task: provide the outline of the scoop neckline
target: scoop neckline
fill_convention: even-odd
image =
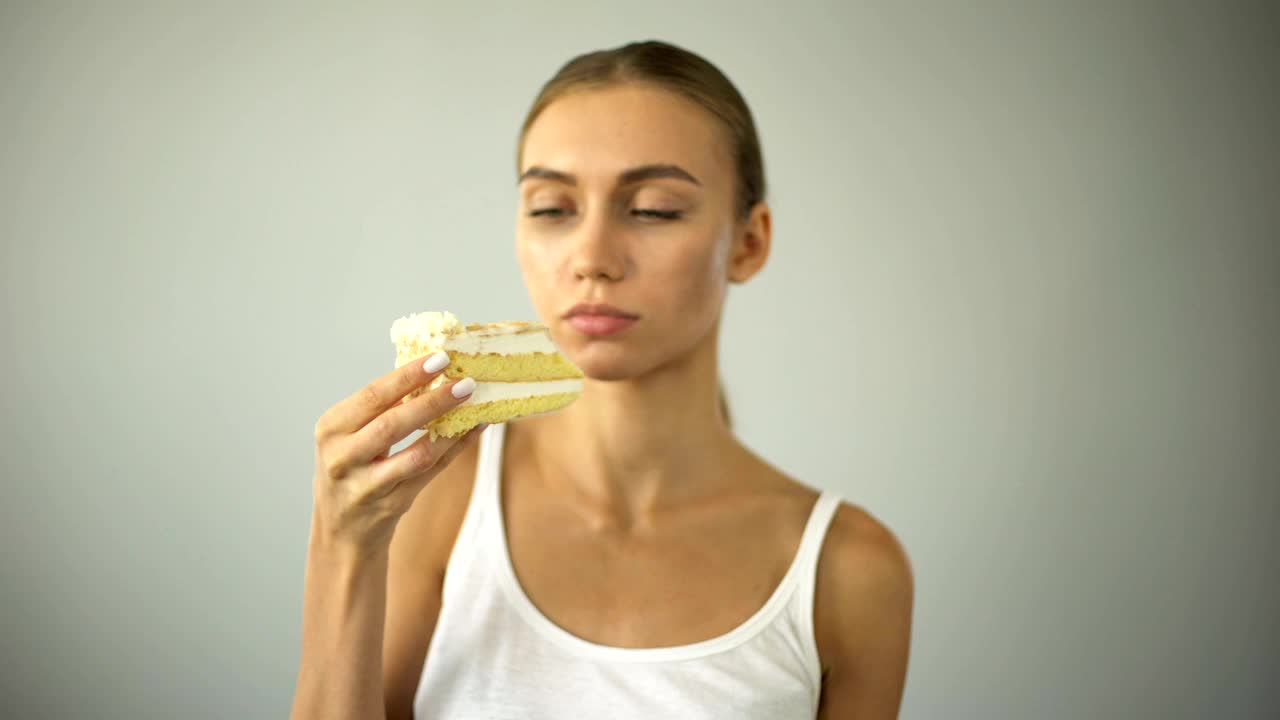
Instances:
[[[624,662],[649,662],[685,660],[707,656],[737,647],[754,637],[782,611],[793,594],[801,569],[801,561],[810,542],[817,509],[827,492],[821,491],[811,507],[798,545],[786,572],[763,605],[739,625],[715,637],[680,645],[633,648],[596,643],[570,632],[547,617],[531,600],[516,576],[508,547],[501,487],[503,473],[502,462],[506,423],[490,429],[498,431],[487,438],[492,444],[487,453],[488,491],[492,494],[490,507],[495,509],[492,532],[497,548],[494,559],[499,582],[512,606],[528,625],[554,644],[573,653],[594,659]]]

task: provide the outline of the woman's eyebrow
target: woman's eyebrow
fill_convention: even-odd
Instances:
[[[619,179],[619,185],[625,185],[640,182],[645,180],[667,178],[683,180],[699,186],[702,184],[691,174],[679,166],[672,164],[651,164],[630,169],[620,174]]]
[[[563,183],[572,186],[576,186],[577,182],[576,178],[570,174],[545,168],[538,166],[532,166],[521,174],[518,180],[518,184],[523,182],[528,179],[544,179]]]
[[[647,180],[667,178],[683,180],[699,186],[702,184],[691,174],[677,165],[671,164],[650,164],[629,169],[621,173],[618,180],[618,185],[627,185]],[[521,183],[528,179],[545,179],[573,186],[577,186],[577,178],[571,174],[538,166],[531,166],[523,172],[517,181]]]

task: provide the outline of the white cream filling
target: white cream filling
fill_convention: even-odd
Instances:
[[[579,378],[557,380],[526,382],[492,382],[484,381],[478,382],[474,392],[461,406],[472,405],[511,399],[533,397],[563,393],[580,393],[583,388],[583,380]]]
[[[473,333],[466,333],[448,338],[444,344],[444,350],[477,354],[488,353],[504,355],[531,353],[557,353],[558,349],[545,332],[526,332],[526,333],[507,335],[484,335]]]

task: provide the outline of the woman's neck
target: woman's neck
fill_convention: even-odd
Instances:
[[[537,463],[538,473],[551,487],[558,487],[627,524],[667,502],[703,493],[715,486],[742,458],[744,451],[720,417],[718,401],[718,374],[714,340],[679,361],[637,378],[621,381],[586,381],[582,396],[562,412],[521,421],[530,428],[530,459]]]

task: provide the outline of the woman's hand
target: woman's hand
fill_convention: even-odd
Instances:
[[[421,489],[453,460],[482,429],[480,425],[464,435],[432,441],[427,434],[393,455],[389,455],[391,447],[431,421],[465,401],[475,389],[475,382],[469,378],[446,384],[403,403],[404,396],[434,379],[448,365],[448,356],[441,351],[423,360],[412,361],[381,377],[326,411],[315,424],[316,468],[314,479],[313,541],[338,544],[361,551],[387,547],[400,517],[408,510]]]

